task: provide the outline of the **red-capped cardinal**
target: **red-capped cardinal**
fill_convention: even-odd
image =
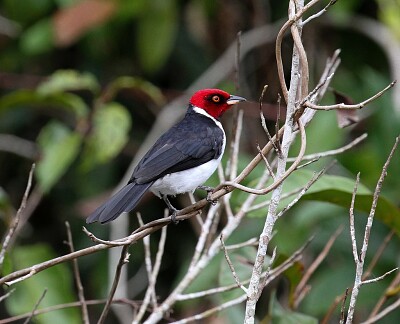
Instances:
[[[123,212],[130,212],[138,203],[148,189],[166,202],[172,215],[172,219],[174,222],[177,210],[169,203],[168,196],[174,196],[181,193],[192,192],[197,188],[208,189],[202,185],[215,171],[222,157],[226,142],[226,136],[219,119],[225,111],[233,105],[246,100],[241,97],[233,95],[218,89],[205,89],[196,92],[191,98],[184,118],[160,137],[144,156],[136,167],[127,185],[94,211],[87,219],[87,223],[98,221],[104,224],[115,219]]]

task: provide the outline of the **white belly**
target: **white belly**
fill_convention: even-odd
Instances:
[[[197,187],[201,185],[213,174],[221,160],[222,154],[220,158],[212,160],[200,166],[194,168],[179,172],[167,175],[162,178],[158,179],[149,189],[156,195],[160,197],[162,195],[174,195],[187,192],[193,192]]]

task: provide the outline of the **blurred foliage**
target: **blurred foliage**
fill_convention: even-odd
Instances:
[[[15,292],[6,301],[7,307],[11,314],[16,315],[22,313],[30,313],[40,297],[44,294],[43,300],[40,303],[41,307],[46,307],[75,301],[75,296],[73,289],[73,281],[72,274],[69,268],[66,264],[61,264],[35,276],[32,280],[26,280],[15,285]],[[22,268],[47,260],[54,258],[57,256],[48,244],[35,244],[33,245],[20,246],[13,249],[12,256],[13,267]],[[56,312],[52,312],[36,317],[35,321],[38,323],[79,323],[79,310],[75,308],[67,308]]]
[[[103,199],[98,197],[118,182],[146,136],[163,104],[181,93],[234,41],[239,30],[246,31],[283,18],[287,15],[287,1],[230,1],[122,0],[108,1],[86,0],[3,0],[0,4],[0,15],[7,19],[0,26],[0,134],[12,134],[29,141],[39,154],[30,160],[0,146],[0,229],[3,234],[20,203],[31,163],[36,161],[35,190],[45,195],[7,257],[3,272],[9,272],[65,253],[65,220],[70,221],[77,250],[90,244],[80,230],[85,218]],[[398,86],[359,112],[361,122],[345,130],[337,128],[335,112],[319,112],[307,130],[307,153],[338,148],[366,131],[369,137],[361,144],[338,157],[337,164],[315,184],[300,203],[279,220],[273,242],[278,248],[278,263],[282,262],[313,234],[315,238],[307,249],[307,257],[264,293],[260,301],[259,319],[264,323],[314,323],[323,316],[336,296],[341,294],[353,282],[354,266],[348,230],[348,207],[356,175],[361,172],[361,183],[356,203],[356,224],[360,240],[375,184],[395,138],[400,132],[400,113],[393,104],[391,92],[398,91]],[[337,2],[326,15],[307,25],[304,32],[311,74],[311,88],[316,84],[328,56],[337,48],[341,48],[342,63],[330,86],[356,101],[365,99],[386,86],[393,79],[385,50],[369,38],[354,31],[344,23],[357,16],[368,17],[399,36],[398,0],[348,0]],[[47,286],[48,292],[39,307],[77,300],[69,265],[59,265],[19,284],[13,297],[0,304],[1,318],[30,311]],[[257,103],[263,84],[270,85],[264,100],[273,108],[265,113],[273,130],[278,89],[273,42],[256,48],[245,57],[240,68],[242,88],[238,93]],[[162,300],[186,271],[197,237],[189,221],[168,228],[167,246],[156,292]],[[398,152],[390,166],[379,203],[368,254],[369,260],[390,230],[399,231],[399,182],[400,166]],[[343,223],[345,228],[326,259],[311,279],[312,288],[296,312],[284,307],[309,260],[315,259],[333,233]],[[107,253],[98,253],[79,260],[87,299],[101,299],[107,294]],[[256,110],[246,109],[239,166],[240,170],[257,153],[256,144],[266,142],[258,117],[258,105],[248,105]],[[235,283],[221,254],[196,279],[188,291],[196,291]],[[226,244],[238,243],[260,234],[266,212],[265,208],[253,210]],[[142,299],[145,283],[141,275],[143,259],[142,245],[133,245],[129,272],[135,284],[130,292],[132,299]],[[200,312],[207,305],[214,306],[234,296],[236,291],[219,296],[178,304],[174,317]],[[370,295],[380,296],[390,281],[389,277],[378,284],[362,288],[357,308],[362,319],[372,307]],[[323,159],[290,176],[284,188],[287,192],[304,184],[329,161]],[[253,246],[232,253],[231,258],[242,281],[248,276],[255,253]],[[395,235],[373,273],[377,276],[398,265],[398,236]],[[33,319],[40,323],[79,323],[79,311],[72,309]],[[145,198],[139,208],[146,220],[162,216],[163,203],[149,196]],[[221,315],[228,323],[242,322],[243,304],[224,311]],[[285,40],[283,46],[285,66],[290,66],[291,42]],[[244,183],[252,185],[262,173],[262,168],[257,168]],[[232,194],[233,206],[239,206],[246,195],[236,191]],[[91,230],[101,237],[107,237],[108,228],[95,225]],[[400,320],[398,312],[383,319],[380,323],[394,323]],[[235,88],[232,75],[219,86],[230,90]],[[223,121],[229,135],[231,115],[227,114]],[[328,93],[323,103],[334,103],[333,95]],[[89,308],[97,319],[101,308]],[[218,181],[215,174],[208,184],[215,185]],[[257,198],[257,204],[267,200],[267,196]],[[132,219],[130,228],[138,225]],[[158,234],[151,238],[156,243]],[[62,284],[58,278],[67,278]]]

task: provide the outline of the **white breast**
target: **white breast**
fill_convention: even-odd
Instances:
[[[186,170],[166,175],[165,177],[159,179],[151,186],[150,190],[155,194],[160,197],[160,195],[174,195],[187,192],[193,192],[196,188],[204,183],[214,172],[218,166],[220,162],[221,158],[210,161],[200,166]]]
[[[216,170],[221,160],[226,144],[225,133],[220,122],[208,114],[202,109],[195,107],[194,110],[198,113],[205,115],[213,120],[216,124],[224,133],[221,154],[218,159],[211,160],[202,165],[186,170],[166,175],[162,178],[158,179],[149,189],[157,196],[166,195],[173,195],[189,192],[193,192],[196,188],[204,183]]]

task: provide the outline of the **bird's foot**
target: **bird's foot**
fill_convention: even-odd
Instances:
[[[171,216],[170,216],[171,218],[171,220],[176,226],[179,222],[180,221],[176,219],[177,214],[178,210],[176,209],[175,208],[172,212],[170,209]]]
[[[162,195],[163,200],[164,200],[167,205],[171,216],[171,220],[175,225],[179,223],[179,220],[176,220],[177,213],[179,210],[177,209],[171,204],[166,195]]]
[[[216,205],[217,201],[218,200],[214,200],[211,198],[214,190],[214,188],[209,186],[198,186],[197,189],[205,190],[207,193],[206,200],[212,204],[212,205]]]

